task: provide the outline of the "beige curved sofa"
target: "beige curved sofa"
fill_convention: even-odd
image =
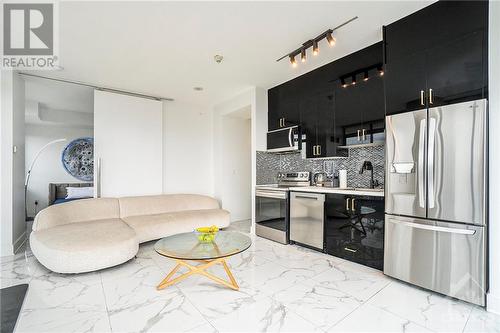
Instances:
[[[52,271],[62,273],[79,273],[93,271],[117,265],[127,261],[137,254],[139,243],[146,242],[179,233],[192,231],[197,227],[215,225],[221,228],[227,227],[230,222],[229,212],[220,208],[218,201],[207,196],[188,194],[175,194],[171,195],[113,198],[84,199],[48,207],[37,214],[30,237],[31,250],[40,263]]]

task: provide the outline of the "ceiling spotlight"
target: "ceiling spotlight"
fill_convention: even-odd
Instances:
[[[341,85],[344,89],[345,87],[346,89],[347,85],[344,78],[341,78]]]
[[[333,37],[331,32],[327,32],[326,37],[327,40],[329,45],[332,46],[334,46],[336,42],[336,39]]]
[[[296,63],[295,56],[293,55],[288,56],[290,57],[290,62],[292,66],[292,67],[296,67],[297,65],[297,61]]]
[[[313,40],[313,55],[317,55],[319,54],[319,50],[318,43],[316,40]]]
[[[354,75],[353,74],[351,84],[354,85],[356,85],[356,76]]]
[[[302,48],[301,51],[301,62],[305,62],[306,60],[306,52],[305,48]]]
[[[369,77],[368,75],[368,71],[365,71],[364,74],[363,82],[364,80],[365,82],[368,81]]]
[[[378,72],[380,76],[383,76],[384,75],[384,71],[382,67],[380,66],[378,67],[377,68]]]

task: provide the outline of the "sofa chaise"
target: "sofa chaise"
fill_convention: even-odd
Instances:
[[[137,254],[140,243],[146,242],[179,233],[192,231],[197,227],[215,225],[221,228],[227,227],[230,222],[230,216],[228,211],[221,209],[217,200],[208,196],[187,194],[113,198],[85,199],[48,207],[37,214],[30,237],[31,250],[40,263],[52,271],[60,273],[79,273],[93,271],[117,265],[128,261]]]

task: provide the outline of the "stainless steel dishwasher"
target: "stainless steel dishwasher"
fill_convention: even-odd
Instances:
[[[323,251],[324,246],[324,209],[325,195],[318,193],[291,192],[290,197],[290,241],[309,246]]]

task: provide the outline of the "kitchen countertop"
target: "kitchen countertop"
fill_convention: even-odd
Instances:
[[[344,189],[328,187],[309,186],[307,187],[299,187],[291,188],[290,191],[303,192],[324,193],[343,194],[352,195],[367,196],[380,197],[384,197],[384,190],[378,191],[374,191],[369,189],[365,190],[361,188],[359,189],[351,189],[353,188]]]
[[[352,195],[367,196],[380,197],[384,197],[384,191],[375,191],[368,189],[365,190],[361,188],[357,189],[350,188],[344,189],[328,187],[309,186],[303,187],[282,187],[278,188],[276,184],[270,184],[266,185],[257,185],[255,189],[262,189],[287,191],[288,190],[298,192],[326,193],[341,194]]]

